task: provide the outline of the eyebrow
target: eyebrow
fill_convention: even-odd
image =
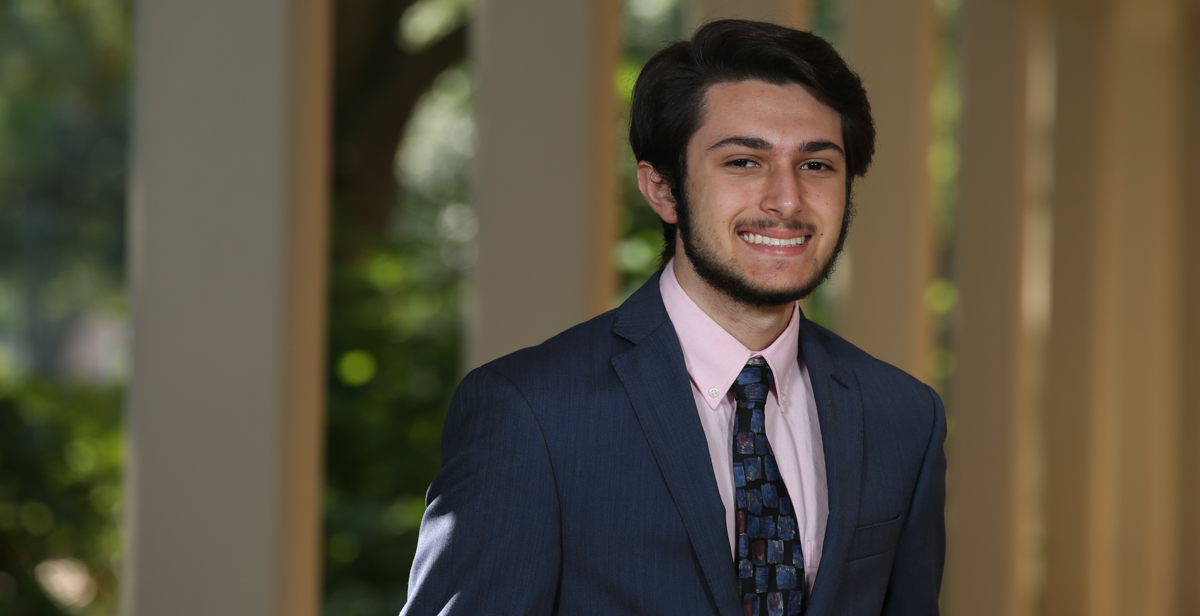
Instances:
[[[767,151],[772,149],[772,145],[762,138],[742,136],[734,136],[722,140],[714,144],[707,149],[710,151],[731,146],[739,146],[754,150]]]
[[[831,150],[836,152],[844,158],[845,158],[845,151],[838,145],[830,141],[812,141],[804,144],[804,145],[800,150],[801,153],[812,153]]]
[[[718,141],[707,149],[711,151],[726,147],[737,146],[759,151],[768,151],[772,149],[772,144],[762,138],[743,136],[735,136]],[[806,142],[799,150],[800,153],[812,153],[824,151],[833,151],[845,158],[845,152],[840,146],[833,142],[824,140]]]

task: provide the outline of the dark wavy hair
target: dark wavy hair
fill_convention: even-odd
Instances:
[[[827,41],[811,33],[764,22],[740,20],[717,20],[700,27],[690,41],[676,42],[654,55],[643,68],[634,86],[630,118],[629,141],[636,160],[648,162],[668,185],[677,204],[686,204],[686,149],[688,141],[702,123],[703,101],[708,88],[713,84],[757,80],[776,85],[800,84],[840,115],[847,168],[847,205],[850,198],[850,182],[866,172],[874,152],[875,130],[867,96],[860,79]],[[663,264],[675,255],[676,225],[663,222]]]

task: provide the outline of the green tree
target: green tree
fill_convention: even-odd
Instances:
[[[16,616],[52,616],[70,612],[97,615],[115,613],[119,546],[118,521],[122,451],[120,428],[120,388],[73,385],[44,380],[29,380],[16,387],[0,387],[0,613]],[[60,588],[57,594],[46,590]]]
[[[85,312],[99,306],[122,313],[124,257],[124,219],[127,125],[129,7],[126,0],[83,2],[60,0],[0,0],[0,239],[0,294],[0,341],[28,372],[49,377],[62,375],[62,345],[72,324]]]
[[[20,615],[110,614],[115,603],[121,442],[119,428],[121,385],[72,381],[62,351],[83,316],[100,311],[123,319],[124,217],[130,8],[125,0],[0,0],[0,613]]]
[[[439,468],[439,440],[449,398],[461,374],[462,318],[462,272],[473,260],[474,217],[468,183],[471,154],[471,84],[466,70],[457,67],[465,56],[467,2],[455,0],[344,0],[337,5],[334,181],[329,333],[329,397],[326,460],[324,614],[341,616],[397,613],[405,602],[408,578],[427,486]]]

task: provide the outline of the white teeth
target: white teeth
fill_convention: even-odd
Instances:
[[[743,240],[753,244],[766,245],[782,247],[790,247],[804,244],[808,236],[787,239],[773,238],[751,233],[744,233],[739,235]]]

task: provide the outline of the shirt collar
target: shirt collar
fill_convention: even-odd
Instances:
[[[763,356],[775,376],[776,394],[786,392],[793,362],[797,361],[798,353],[799,311],[797,303],[793,302],[793,311],[787,327],[773,343],[761,352],[752,352],[725,330],[693,301],[682,288],[673,272],[674,259],[666,265],[659,282],[660,290],[666,310],[680,341],[688,374],[704,396],[710,407],[715,410],[727,395],[730,388],[747,361],[754,355]]]

